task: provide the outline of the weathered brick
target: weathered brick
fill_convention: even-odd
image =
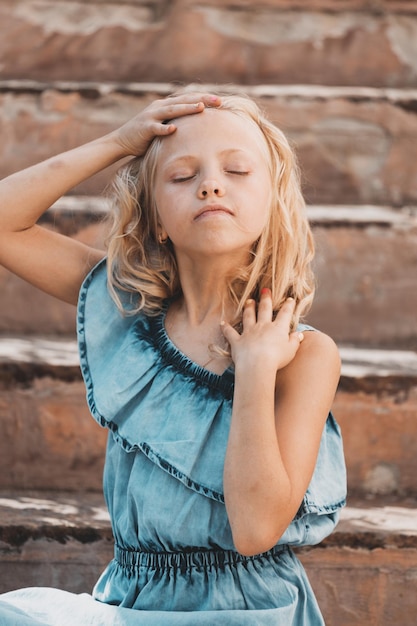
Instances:
[[[0,444],[0,489],[36,489],[101,490],[106,434],[92,419],[86,406],[84,386],[78,373],[77,380],[67,382],[50,378],[38,378],[19,386],[10,381],[6,388],[0,389],[0,420],[3,435]],[[5,383],[5,375],[3,371],[1,378]]]
[[[356,549],[343,547],[330,549],[320,548],[303,552],[300,557],[309,575],[328,626],[356,626],[360,625],[385,626],[405,626],[411,623],[410,616],[416,616],[416,596],[413,592],[417,575],[417,548],[401,549],[387,548],[368,550],[361,546]]]
[[[417,458],[417,385],[415,381],[397,379],[395,383],[387,376],[380,381],[380,390],[374,390],[375,380],[369,379],[346,380],[343,378],[335,399],[333,410],[342,428],[346,461],[348,469],[348,492],[373,493],[386,495],[393,493],[414,493],[416,488]],[[390,390],[390,384],[395,388]]]
[[[415,86],[417,77],[416,46],[416,1],[372,1],[348,0],[343,2],[317,1],[311,3],[267,0],[260,3],[234,0],[226,3],[215,0],[200,2],[189,0],[118,3],[114,2],[46,1],[41,3],[28,0],[0,2],[2,33],[0,48],[1,75],[5,78],[15,78],[142,81],[203,81],[248,83],[299,83],[404,86]]]
[[[310,322],[335,338],[338,342],[372,346],[417,347],[417,322],[416,318],[417,302],[417,228],[378,224],[361,226],[350,224],[328,227],[317,223],[314,229],[317,248],[315,267],[317,283],[317,292],[309,318]]]
[[[49,586],[77,593],[85,592],[90,593],[100,574],[112,557],[114,543],[107,512],[104,506],[103,498],[100,493],[76,494],[68,494],[62,491],[35,493],[29,491],[17,493],[4,492],[0,494],[1,523],[0,528],[0,592],[2,593],[27,586]]]

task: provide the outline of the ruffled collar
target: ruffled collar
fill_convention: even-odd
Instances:
[[[155,317],[121,315],[108,291],[105,260],[96,266],[85,279],[80,292],[77,323],[81,368],[86,386],[88,404],[94,419],[110,430],[114,439],[126,453],[140,450],[154,463],[195,491],[223,503],[223,468],[229,432],[234,384],[234,370],[229,367],[220,375],[199,366],[177,348],[167,334],[165,324],[167,306]],[[344,459],[339,427],[330,414],[323,432],[316,468],[299,513],[310,512],[326,513],[339,508],[344,497]],[[311,328],[301,325],[298,330]]]
[[[141,339],[148,339],[167,365],[180,372],[186,377],[194,379],[204,385],[221,392],[228,399],[232,399],[234,390],[234,369],[232,365],[227,368],[222,374],[217,374],[197,364],[177,348],[170,338],[166,330],[165,323],[168,306],[168,302],[159,315],[148,318],[149,328],[150,332],[144,336],[143,327],[139,319],[135,324],[134,330],[137,336]]]

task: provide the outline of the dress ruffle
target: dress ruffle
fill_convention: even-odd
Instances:
[[[155,317],[122,315],[108,292],[105,261],[101,261],[88,275],[81,288],[78,311],[78,333],[81,367],[87,390],[87,401],[93,417],[103,426],[108,428],[117,442],[128,453],[139,449],[154,463],[194,491],[219,502],[224,502],[223,487],[223,469],[229,431],[235,373],[231,367],[220,376],[200,367],[179,351],[169,338],[165,330],[165,310]],[[324,429],[315,471],[296,519],[309,514],[327,514],[335,512],[345,504],[346,480],[340,429],[330,413]]]

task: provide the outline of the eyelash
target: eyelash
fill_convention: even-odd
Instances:
[[[175,178],[173,180],[174,183],[179,183],[186,182],[193,179],[195,175],[190,175],[190,176]],[[249,174],[249,171],[242,171],[226,170],[225,173],[240,176],[244,176]]]
[[[173,183],[180,183],[185,182],[195,177],[193,176],[187,176],[189,177],[185,177],[175,178],[173,179]]]

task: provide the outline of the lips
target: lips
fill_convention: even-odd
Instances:
[[[210,205],[206,205],[199,210],[196,214],[194,218],[195,220],[205,215],[218,213],[222,213],[226,214],[233,215],[233,212],[229,208],[219,204],[214,204]]]

